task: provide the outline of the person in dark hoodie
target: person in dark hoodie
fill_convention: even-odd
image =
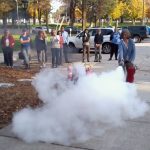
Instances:
[[[96,34],[94,38],[95,52],[95,58],[94,62],[98,62],[99,61],[100,63],[102,58],[101,53],[101,49],[103,40],[103,36],[100,29],[98,29]]]

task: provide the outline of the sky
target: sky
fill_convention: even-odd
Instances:
[[[56,9],[60,9],[58,8],[62,5],[59,1],[53,0],[52,1],[52,5],[53,9],[52,12],[56,12],[58,10]]]

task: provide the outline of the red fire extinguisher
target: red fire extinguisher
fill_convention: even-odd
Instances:
[[[135,68],[134,65],[130,65],[132,66],[129,66],[126,68],[127,70],[126,82],[133,83],[134,81]]]

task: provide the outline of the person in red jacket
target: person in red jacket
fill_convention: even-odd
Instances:
[[[2,35],[1,43],[4,55],[4,60],[6,65],[9,67],[13,68],[13,50],[15,43],[15,41],[13,37],[10,33],[9,30],[5,30],[4,33],[3,37]]]

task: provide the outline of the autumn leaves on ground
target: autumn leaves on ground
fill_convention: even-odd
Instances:
[[[35,107],[41,104],[41,102],[38,98],[37,94],[33,86],[32,86],[30,81],[17,81],[20,79],[30,79],[40,70],[34,69],[28,70],[18,69],[14,69],[6,68],[2,66],[0,66],[0,83],[12,83],[15,85],[11,87],[0,87],[0,128],[2,128],[9,124],[11,121],[13,113],[27,106]]]

